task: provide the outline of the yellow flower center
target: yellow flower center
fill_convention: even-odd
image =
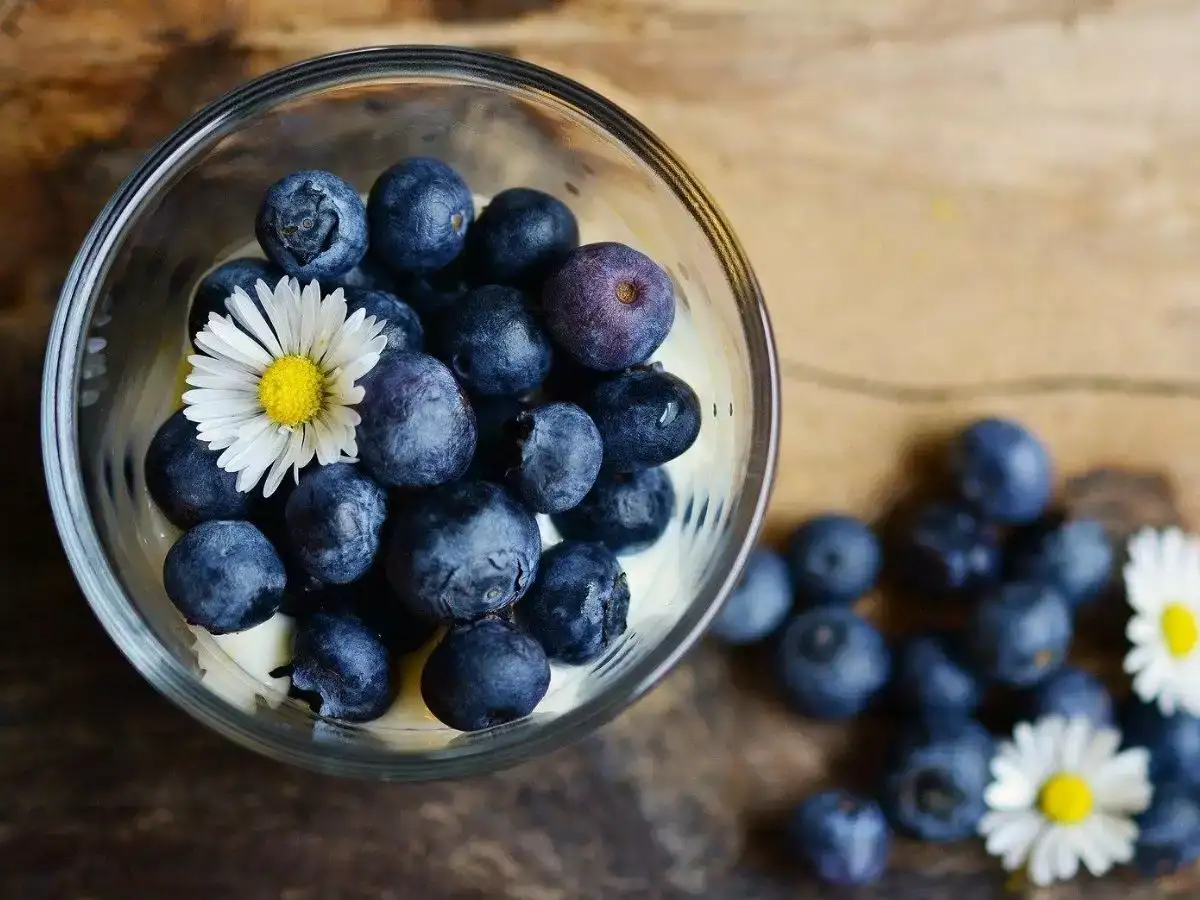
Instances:
[[[1088,784],[1079,776],[1068,773],[1057,773],[1047,780],[1042,787],[1038,799],[1038,805],[1043,815],[1052,822],[1063,825],[1072,825],[1081,822],[1091,814],[1094,802],[1092,792]]]
[[[1189,655],[1200,641],[1200,631],[1195,614],[1185,605],[1178,603],[1171,603],[1164,608],[1160,623],[1166,646],[1171,655],[1177,658]]]
[[[320,411],[324,397],[322,373],[311,359],[297,354],[278,358],[264,372],[260,381],[258,395],[264,411],[271,420],[281,425],[293,428],[308,422]]]

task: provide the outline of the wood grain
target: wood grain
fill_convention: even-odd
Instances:
[[[40,349],[53,295],[89,222],[143,151],[195,108],[248,77],[316,53],[366,44],[425,42],[494,47],[564,72],[605,93],[643,119],[686,159],[726,210],[755,262],[774,318],[785,378],[783,451],[769,534],[777,538],[802,515],[831,506],[879,515],[912,473],[914,450],[980,412],[1019,415],[1047,438],[1066,477],[1106,467],[1141,475],[1117,491],[1121,515],[1168,515],[1200,519],[1200,457],[1194,452],[1200,395],[1200,3],[1183,0],[862,0],[844,5],[808,0],[281,0],[0,0],[0,327],[6,432],[5,590],[0,598],[0,895],[25,898],[394,898],[795,897],[793,877],[767,860],[757,833],[773,814],[827,773],[862,736],[796,722],[747,684],[746,666],[707,650],[603,733],[543,764],[468,784],[404,788],[343,784],[277,768],[217,741],[143,687],[93,624],[60,556],[38,484],[35,406]],[[973,851],[906,850],[888,883],[870,897],[1001,896],[1001,881]],[[1052,896],[1145,897],[1197,891],[1196,881],[1139,885],[1117,881],[1061,889]],[[1099,503],[1094,480],[1070,494]]]

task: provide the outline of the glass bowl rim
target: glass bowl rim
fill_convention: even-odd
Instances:
[[[428,780],[473,775],[506,767],[565,745],[607,722],[661,679],[696,642],[735,585],[764,521],[778,455],[780,404],[779,371],[769,318],[752,267],[724,217],[692,173],[643,125],[602,96],[572,80],[532,64],[486,51],[430,46],[380,46],[335,52],[277,69],[244,83],[193,114],[147,155],[117,189],[97,217],[73,261],[58,300],[47,345],[41,401],[41,435],[45,476],[54,518],[73,572],[93,611],[113,641],[150,684],[185,711],[225,737],[277,760],[337,775],[395,780]],[[689,210],[722,265],[750,344],[754,419],[747,471],[730,525],[743,538],[731,555],[724,579],[707,605],[692,604],[660,642],[588,701],[534,729],[496,729],[487,739],[437,750],[410,753],[295,735],[270,726],[218,697],[165,648],[129,600],[105,552],[87,504],[78,443],[77,414],[81,364],[90,320],[113,256],[149,200],[235,126],[283,104],[347,85],[405,80],[479,85],[561,107],[612,137],[649,167]]]

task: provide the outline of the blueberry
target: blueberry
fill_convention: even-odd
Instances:
[[[262,279],[272,291],[284,276],[283,270],[267,260],[252,258],[237,258],[222,264],[203,277],[198,287],[189,312],[188,327],[189,338],[193,339],[204,327],[213,312],[221,316],[228,315],[226,302],[238,286],[242,288],[261,311],[255,284]]]
[[[237,474],[222,470],[216,463],[221,453],[210,450],[197,436],[196,424],[186,419],[181,409],[167,419],[155,434],[146,452],[145,463],[146,484],[152,500],[169,520],[182,530],[212,519],[248,519],[255,507],[254,494],[238,492],[236,488]]]
[[[582,664],[595,659],[625,632],[631,592],[625,574],[614,554],[602,544],[592,542],[564,541],[546,551],[542,557],[537,578],[527,594],[516,606],[516,619],[533,638],[539,642],[550,658],[572,664]]]
[[[437,625],[414,616],[397,599],[386,577],[384,566],[377,564],[363,578],[348,584],[318,584],[304,595],[293,615],[299,619],[318,612],[354,615],[374,630],[393,654],[402,655],[414,652],[426,644],[436,631]]]
[[[1057,715],[1070,719],[1080,717],[1088,719],[1098,726],[1110,726],[1114,719],[1113,701],[1108,691],[1097,678],[1080,669],[1064,666],[1038,684],[1030,696],[1031,718],[1035,720],[1044,716]]]
[[[312,695],[314,713],[353,722],[365,722],[379,718],[388,710],[397,691],[393,683],[389,653],[378,633],[358,617],[348,613],[319,612],[300,621],[296,629],[291,673],[293,690],[303,696]]]
[[[368,315],[386,323],[382,333],[387,339],[387,344],[383,352],[388,355],[403,352],[421,352],[424,342],[424,331],[417,313],[409,306],[393,294],[384,290],[349,287],[344,289],[349,316],[361,309]]]
[[[997,534],[994,528],[980,520],[971,510],[956,504],[932,503],[917,512],[897,567],[919,588],[936,593],[948,593],[974,590],[992,583],[998,577],[1001,558]]]
[[[1150,778],[1153,783],[1180,782],[1194,789],[1200,788],[1200,717],[1181,712],[1166,717],[1156,706],[1134,702],[1122,714],[1122,733],[1126,747],[1145,747],[1150,753]]]
[[[505,477],[505,457],[509,452],[511,442],[507,426],[520,414],[530,407],[515,397],[480,397],[471,401],[476,417],[478,438],[475,453],[465,477],[474,480],[486,480],[503,482]]]
[[[592,488],[577,507],[552,517],[556,528],[565,538],[602,542],[615,553],[633,553],[649,547],[663,535],[675,511],[675,491],[666,469],[657,468],[631,473],[601,473]]]
[[[674,375],[651,367],[640,367],[598,384],[582,404],[595,421],[604,443],[604,465],[614,471],[631,471],[658,466],[678,457],[691,447],[697,438],[701,427],[700,401],[690,386]]]
[[[808,798],[792,814],[788,829],[789,842],[795,852],[822,881],[839,886],[867,885],[876,882],[885,871],[892,844],[892,834],[879,804],[858,797],[841,790],[830,790]]]
[[[466,470],[475,452],[476,428],[474,413],[453,374],[433,357],[417,353],[386,354],[359,382],[365,394],[355,409],[362,418],[356,433],[360,460],[369,472],[383,484],[401,487],[422,487],[440,484],[459,478]]]
[[[504,489],[488,482],[456,482],[412,497],[395,515],[387,561],[388,578],[396,592],[413,613],[431,621],[460,621],[473,619],[504,608],[523,596],[536,577],[541,549],[540,533],[534,516]]]
[[[312,576],[328,583],[345,584],[363,577],[371,567],[379,548],[381,530],[387,514],[387,497],[384,489],[350,463],[337,463],[318,467],[305,475],[286,503],[285,517],[290,549],[300,565]]]
[[[1023,524],[1031,522],[1040,516],[1049,502],[1053,485],[1053,470],[1048,452],[1033,434],[1017,423],[1002,419],[991,418],[977,421],[964,430],[958,438],[952,452],[952,464],[960,494],[988,520],[1005,524]]]
[[[781,633],[776,655],[776,669],[786,697],[797,711],[804,715],[817,718],[848,718],[861,712],[887,682],[891,667],[890,653],[878,630],[846,607],[824,606],[804,611],[791,619]]]
[[[530,188],[512,188],[495,195],[473,226],[468,246],[474,272],[481,282],[537,288],[579,243],[579,229],[574,215],[566,204],[549,194]]]
[[[562,513],[578,505],[592,488],[600,471],[604,448],[597,426],[583,409],[571,403],[551,403],[522,411],[505,426],[507,440],[504,452],[508,464],[506,476],[511,489],[535,512],[547,514]]]
[[[428,316],[440,314],[455,305],[473,286],[467,277],[466,270],[460,258],[440,269],[424,272],[402,273],[397,280],[398,293],[421,315]]]
[[[982,701],[984,688],[977,675],[965,665],[952,637],[945,634],[924,634],[909,639],[902,647],[897,660],[895,679],[898,695],[909,707],[923,716],[934,719],[969,718]]]
[[[461,731],[476,731],[501,725],[531,714],[549,688],[550,670],[547,656],[537,641],[500,619],[490,617],[451,630],[429,657],[421,677],[422,696],[427,707],[444,724]]]
[[[976,723],[965,721],[951,724],[943,722],[926,733],[906,735],[899,753],[884,781],[882,792],[883,806],[892,824],[897,830],[921,840],[940,843],[965,839],[974,835],[979,821],[986,809],[984,794],[991,779],[989,769],[995,746],[989,735]]]
[[[347,290],[352,288],[369,291],[381,291],[392,294],[399,293],[396,278],[369,250],[360,263],[344,273],[337,280],[337,285]]]
[[[1068,601],[1076,606],[1094,599],[1107,588],[1115,567],[1115,555],[1106,531],[1100,522],[1088,518],[1063,522],[1044,522],[1016,534],[1008,549],[1007,565],[1012,577],[1024,580],[1040,580],[1055,585]]]
[[[167,595],[189,624],[201,626],[213,634],[224,634],[246,630],[269,619],[280,608],[286,583],[285,567],[274,548],[258,528],[245,521],[216,520],[200,524],[185,533],[169,550],[164,561],[163,579]]]
[[[585,366],[602,371],[617,371],[646,361],[665,339],[673,324],[675,313],[674,289],[669,275],[649,257],[623,244],[605,242],[581,246],[569,254],[561,267],[546,280],[541,294],[549,331],[559,345]]]
[[[755,643],[764,639],[777,630],[787,616],[793,605],[792,586],[786,564],[780,555],[766,548],[756,548],[750,555],[738,584],[727,598],[720,612],[710,627],[710,634],[724,643],[737,646]]]
[[[474,217],[474,203],[470,190],[459,174],[446,164],[431,158],[415,157],[404,160],[384,171],[371,188],[367,206],[373,251],[391,268],[400,271],[430,271],[444,267],[459,255]]]
[[[1063,665],[1073,634],[1073,627],[1070,607],[1055,588],[1036,582],[1012,582],[998,586],[982,599],[975,611],[969,630],[969,641],[972,657],[982,673],[997,682],[1022,687],[1035,685]]]
[[[469,292],[439,318],[433,333],[435,353],[448,364],[468,391],[478,396],[521,395],[537,387],[545,377],[551,365],[551,347],[548,338],[519,290],[489,284]]]
[[[267,192],[259,209],[256,221],[256,235],[263,251],[289,275],[304,280],[333,280],[349,271],[363,259],[367,249],[367,223],[365,206],[354,188],[333,174],[318,169],[292,173],[274,184]]]
[[[1193,794],[1194,786],[1167,783],[1155,785],[1152,805],[1135,819],[1139,829],[1135,860],[1144,877],[1150,878],[1172,874],[1200,859],[1200,803]]]
[[[826,514],[802,523],[789,540],[786,555],[792,577],[799,595],[805,601],[815,604],[850,604],[874,588],[880,571],[882,556],[878,540],[866,524],[852,517],[838,514]]]

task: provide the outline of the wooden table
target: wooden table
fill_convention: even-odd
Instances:
[[[777,537],[803,514],[835,506],[875,515],[913,470],[913,454],[971,415],[987,411],[1023,417],[1050,441],[1065,477],[1114,468],[1073,483],[1073,496],[1115,516],[1198,519],[1200,459],[1195,449],[1200,373],[1200,3],[1183,0],[857,0],[339,0],[0,0],[0,356],[5,515],[0,521],[0,896],[25,899],[280,900],[539,900],[822,897],[771,854],[771,819],[877,732],[800,723],[745,683],[743,667],[708,648],[605,731],[539,764],[468,783],[407,787],[339,782],[272,765],[213,737],[144,686],[101,633],[71,579],[46,510],[35,440],[42,340],[57,286],[84,232],[120,177],[185,115],[235,84],[289,61],[345,47],[392,42],[456,43],[502,50],[572,75],[628,107],[682,154],[726,209],[755,262],[773,312],[785,377],[783,453],[769,533]],[[976,849],[904,848],[876,898],[1001,897],[1003,880]],[[1199,890],[1190,875],[1154,888],[1118,874],[1101,887],[1075,885],[1046,895],[1139,898]]]

